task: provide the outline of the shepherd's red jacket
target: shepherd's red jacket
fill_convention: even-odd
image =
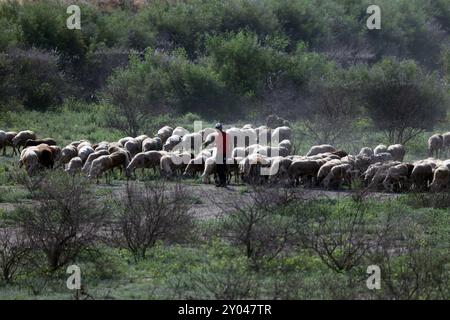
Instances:
[[[224,131],[222,131],[218,130],[218,135],[216,139],[217,154],[217,158],[229,158],[231,155],[232,147],[232,143],[230,135]]]

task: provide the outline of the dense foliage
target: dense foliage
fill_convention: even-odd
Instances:
[[[68,3],[62,0],[46,0],[19,5],[15,0],[0,3],[0,106],[2,110],[22,111],[26,109],[40,111],[60,111],[69,101],[88,105],[82,111],[95,110],[104,121],[101,125],[132,135],[148,131],[150,119],[192,113],[210,121],[247,121],[258,122],[271,112],[300,122],[302,134],[317,143],[344,143],[358,135],[356,128],[385,133],[386,142],[408,143],[425,130],[430,131],[447,123],[449,67],[449,1],[376,1],[381,9],[381,30],[369,30],[366,25],[368,7],[372,1],[247,0],[121,1],[81,1],[81,30],[69,30],[66,25]]]

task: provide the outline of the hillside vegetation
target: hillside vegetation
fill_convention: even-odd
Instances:
[[[379,136],[386,143],[418,142],[423,131],[444,130],[447,124],[448,99],[450,7],[448,0],[428,1],[376,1],[382,12],[382,30],[368,30],[366,8],[374,1],[238,0],[227,1],[213,0],[158,1],[140,2],[137,6],[128,1],[102,1],[102,7],[80,1],[82,15],[81,30],[66,29],[66,2],[45,0],[20,4],[11,0],[0,4],[0,103],[1,107],[0,122],[2,129],[23,128],[38,123],[42,112],[65,113],[69,104],[74,112],[92,113],[91,118],[83,119],[88,131],[91,125],[132,135],[153,130],[156,119],[178,117],[189,112],[195,114],[195,118],[210,121],[262,123],[268,114],[275,113],[297,123],[302,138],[312,143],[361,144],[362,133]],[[34,120],[22,121],[18,113]],[[44,130],[41,135],[53,134],[54,130]],[[79,125],[75,116],[67,122]]]
[[[193,129],[194,121],[203,121],[204,129],[222,121],[225,127],[266,124],[267,117],[274,114],[287,120],[292,128],[292,154],[303,155],[315,144],[331,144],[354,155],[363,147],[399,143],[406,145],[405,162],[427,158],[427,140],[431,134],[450,132],[450,0],[214,0],[0,1],[0,131],[34,130],[38,138],[52,137],[62,147],[83,139],[95,143],[145,134],[152,138],[163,125]],[[28,174],[9,145],[6,155],[0,154],[0,299],[448,299],[450,295],[450,196],[449,189],[425,192],[400,181],[401,193],[373,191],[356,181],[335,192],[304,185],[233,183],[224,190],[202,183],[198,177],[181,177],[182,171],[166,177],[148,169],[137,172],[134,180],[124,168],[108,171],[109,183],[99,183],[99,175],[68,174],[60,164]],[[81,6],[81,30],[69,30],[66,25],[68,3]],[[81,268],[82,289],[68,290],[66,268],[73,263]],[[375,4],[381,6],[381,30],[368,30],[366,7]],[[368,265],[381,267],[381,290],[371,290],[366,286]]]

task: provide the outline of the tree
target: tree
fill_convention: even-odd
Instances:
[[[236,34],[232,33],[221,36],[208,37],[206,45],[208,52],[213,59],[213,64],[221,78],[232,91],[251,98],[260,95],[263,91],[264,86],[269,79],[283,69],[283,65],[287,62],[287,56],[278,50],[285,45],[283,39],[276,38],[263,44],[256,34],[248,32],[241,31]]]
[[[305,130],[305,134],[310,136],[319,144],[333,144],[351,132],[353,123],[361,114],[361,94],[357,89],[359,86],[357,70],[351,69],[350,71],[338,70],[332,72],[320,79],[315,80],[310,83],[309,88],[310,94],[300,108],[300,112]]]
[[[440,121],[446,120],[446,95],[442,81],[434,74],[427,74],[414,61],[404,61],[400,62],[390,59],[386,59],[370,68],[365,90],[365,95],[368,113],[376,127],[385,132],[390,143],[398,143],[405,144],[419,134],[426,130],[431,130]]]
[[[153,52],[149,51],[143,63],[136,54],[130,57],[130,64],[127,68],[118,70],[109,78],[108,83],[103,93],[104,101],[110,104],[107,113],[109,125],[124,131],[128,134],[133,136],[137,136],[141,127],[148,117],[159,113],[164,110],[164,99],[163,95],[165,91],[164,85],[167,77],[151,62],[158,58],[163,59],[157,52],[154,53],[156,57],[152,57]]]
[[[69,91],[68,80],[63,73],[59,71],[58,64],[58,56],[53,53],[36,49],[32,49],[25,51],[16,49],[11,50],[6,53],[0,53],[0,102],[2,102],[7,106],[13,106],[20,104],[30,109],[44,110],[61,103]]]

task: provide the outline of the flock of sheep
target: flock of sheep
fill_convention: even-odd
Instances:
[[[282,126],[271,128],[267,126],[254,127],[248,124],[240,128],[234,127],[227,130],[232,148],[226,164],[228,169],[228,182],[234,176],[236,182],[240,180],[247,183],[266,182],[297,186],[337,189],[345,185],[350,188],[356,185],[368,187],[374,190],[397,192],[408,190],[426,190],[439,191],[447,188],[450,180],[450,160],[439,160],[439,155],[448,151],[450,144],[450,133],[433,135],[428,141],[428,149],[430,158],[409,163],[403,162],[406,151],[403,145],[397,144],[389,146],[380,145],[372,149],[364,146],[357,155],[351,155],[330,145],[312,146],[306,155],[292,155],[292,131],[286,122]],[[61,167],[70,174],[83,174],[98,181],[103,174],[108,180],[116,167],[128,178],[135,178],[135,169],[151,169],[162,176],[169,178],[177,176],[194,177],[201,175],[203,183],[209,183],[211,178],[216,172],[215,139],[218,133],[215,129],[208,128],[192,133],[181,127],[172,128],[164,125],[153,138],[143,135],[136,137],[126,137],[114,142],[103,141],[95,144],[82,140],[73,142],[63,148],[59,147],[53,138],[37,139],[36,134],[29,130],[18,132],[5,132],[0,130],[0,149],[6,155],[6,147],[11,147],[13,155],[20,151],[19,165],[32,175],[42,168],[51,169]]]

